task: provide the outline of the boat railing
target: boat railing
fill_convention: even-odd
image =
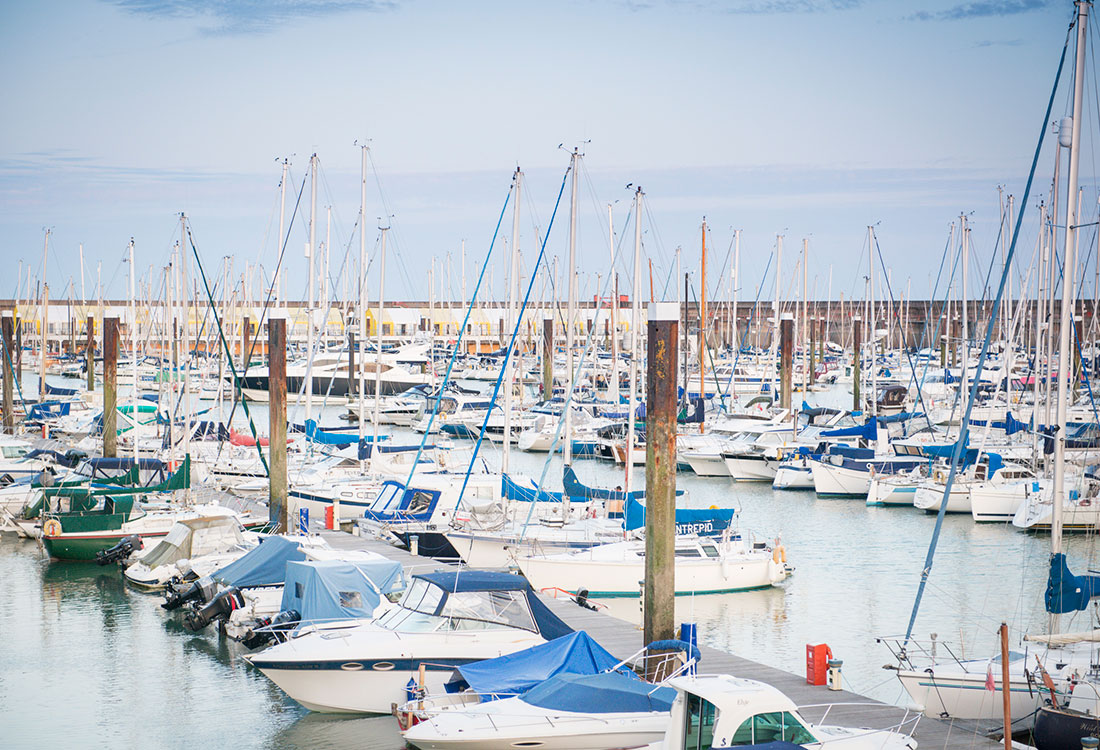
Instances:
[[[875,708],[887,711],[902,711],[901,719],[895,723],[886,727],[878,728],[862,727],[856,731],[862,736],[884,732],[911,735],[915,733],[918,724],[923,715],[921,711],[909,708],[890,705],[873,701],[857,701],[814,704],[807,704],[798,706],[799,712],[804,715],[810,712],[816,716],[816,711],[823,708],[824,711],[814,724],[825,724],[830,712],[835,708],[842,710],[846,708],[856,708],[860,709]]]
[[[949,660],[965,669],[964,659],[957,656],[948,643],[941,641],[933,634],[928,640],[923,640],[898,636],[881,636],[875,638],[876,642],[885,645],[894,657],[896,664],[884,665],[884,669],[897,670],[920,670]]]

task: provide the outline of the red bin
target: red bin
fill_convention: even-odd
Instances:
[[[832,652],[827,644],[806,644],[806,680],[809,685],[827,685],[827,661],[832,658]]]
[[[334,505],[327,505],[325,509],[325,528],[332,531],[336,526],[335,522]]]

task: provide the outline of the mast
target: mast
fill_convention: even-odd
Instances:
[[[375,395],[373,409],[373,445],[377,446],[379,437],[378,432],[380,413],[383,331],[384,297],[385,268],[386,258],[386,240],[389,226],[380,228],[381,232],[380,255],[378,314],[376,341],[375,386]]]
[[[1057,404],[1058,430],[1055,434],[1054,473],[1052,504],[1052,528],[1051,551],[1055,555],[1062,552],[1062,528],[1065,492],[1065,436],[1069,395],[1071,331],[1073,327],[1073,282],[1076,266],[1075,238],[1077,231],[1077,203],[1075,199],[1078,191],[1081,128],[1086,40],[1089,2],[1078,0],[1077,5],[1077,35],[1072,126],[1070,147],[1068,185],[1065,212],[1064,272],[1062,289]],[[1053,614],[1051,632],[1057,632],[1058,616]],[[1060,140],[1065,136],[1060,132]]]
[[[635,232],[633,274],[631,336],[631,354],[629,378],[629,406],[625,460],[626,465],[624,489],[628,496],[631,491],[633,463],[633,452],[635,433],[635,411],[637,407],[638,351],[638,331],[640,324],[640,310],[639,301],[640,289],[641,231],[642,189],[638,186],[635,195]]]
[[[740,279],[740,272],[739,267],[740,261],[741,229],[736,229],[735,234],[735,245],[731,296],[732,300],[731,323],[731,333],[734,352],[734,361],[736,361],[740,350],[740,341],[738,335],[738,295]],[[736,384],[737,380],[735,372],[731,380],[731,384]],[[731,396],[735,395],[732,390],[735,386],[731,385]]]
[[[133,379],[132,402],[132,410],[131,417],[136,424],[138,420],[138,384],[137,345],[138,332],[136,299],[135,294],[135,280],[136,270],[134,256],[134,241],[132,237],[128,244],[129,264],[129,303],[131,314],[131,325],[130,329],[131,343],[131,370]],[[138,456],[138,448],[137,431],[132,431],[131,436],[135,466]]]
[[[868,246],[870,271],[869,280],[869,310],[868,321],[871,367],[871,406],[872,416],[877,418],[877,369],[876,346],[877,335],[876,327],[875,292],[875,268],[874,235],[872,226],[868,226]]]
[[[364,144],[361,148],[362,155],[361,174],[360,241],[358,280],[359,332],[358,343],[358,384],[357,393],[359,401],[358,418],[358,436],[360,442],[364,438],[365,404],[364,400],[365,388],[365,342],[367,335],[366,272],[366,238],[365,234],[366,214],[366,181],[368,146]],[[349,373],[349,378],[354,374]]]
[[[504,332],[504,341],[511,342],[510,332],[517,324],[516,296],[519,267],[518,260],[519,247],[521,188],[523,173],[517,166],[514,177],[514,194],[512,238],[509,258],[510,264],[508,290],[508,310],[509,332]],[[511,437],[514,378],[515,374],[514,349],[510,348],[505,356],[505,382],[504,429],[502,451],[502,472],[507,473],[509,469],[509,460]]]
[[[185,249],[187,244],[186,231],[186,213],[180,213],[180,221],[181,291],[179,295],[182,313],[182,328],[183,354],[181,363],[185,369],[184,382],[184,452],[185,460],[189,456],[191,437],[191,420],[192,416],[190,382],[190,324],[191,312],[190,308],[191,298],[188,288],[188,273],[189,265],[188,254]],[[185,491],[185,501],[189,504],[191,500],[190,481]]]
[[[962,275],[960,297],[960,302],[962,325],[962,357],[961,386],[963,394],[969,392],[967,387],[969,364],[969,355],[968,284],[969,228],[967,219],[965,215],[960,215],[960,225],[962,244]]]
[[[569,240],[567,323],[566,338],[566,346],[568,381],[568,395],[563,416],[564,426],[563,460],[565,465],[570,465],[572,458],[572,439],[570,398],[575,387],[574,358],[574,350],[576,295],[576,248],[578,185],[578,164],[580,156],[576,147],[571,156],[571,184]],[[632,329],[632,336],[636,336],[636,331]]]
[[[707,325],[706,312],[706,233],[707,227],[704,215],[701,230],[701,269],[700,302],[699,356],[700,376],[700,402],[705,404],[705,364],[706,342],[706,329]],[[699,433],[705,432],[705,419],[699,425]]]
[[[611,272],[613,276],[613,295],[610,312],[612,333],[611,340],[611,376],[608,386],[607,399],[617,405],[619,401],[618,352],[618,310],[619,298],[618,275],[615,265],[615,250],[612,205],[608,204],[608,217],[609,243],[611,258]]]
[[[47,401],[45,382],[48,341],[49,301],[49,288],[46,280],[47,276],[48,247],[51,230],[46,228],[45,233],[42,274],[43,284],[41,323],[40,358],[39,401]]]
[[[783,235],[777,235],[775,293],[773,303],[774,327],[770,349],[771,353],[771,367],[769,371],[770,386],[772,391],[773,403],[775,400],[775,377],[778,371],[778,351],[780,327],[781,292],[781,269],[783,241]]]
[[[288,159],[284,158],[282,165],[282,173],[280,183],[280,200],[279,233],[277,241],[276,252],[277,271],[274,285],[277,298],[277,305],[281,302],[285,310],[286,304],[283,285],[284,275],[282,265],[279,261],[284,245],[284,233],[286,186],[288,171]]]

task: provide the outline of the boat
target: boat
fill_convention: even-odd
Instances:
[[[441,692],[446,679],[459,665],[514,652],[573,631],[541,602],[526,580],[512,574],[473,570],[415,574],[400,603],[379,618],[310,625],[299,629],[292,638],[245,658],[297,702],[312,711],[344,713],[390,713],[394,703],[404,703],[406,684],[424,669],[424,687],[430,692]]]
[[[141,555],[122,572],[128,583],[147,590],[160,590],[174,578],[185,581],[199,579],[241,557],[260,542],[258,536],[252,532],[246,532],[236,514],[229,512],[224,514],[196,516],[177,520],[165,536]]]

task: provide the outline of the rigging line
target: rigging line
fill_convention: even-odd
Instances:
[[[547,232],[534,265],[534,270],[530,277],[522,305],[518,313],[510,339],[508,348],[505,353],[490,401],[491,406],[486,412],[472,455],[470,465],[464,477],[458,500],[455,507],[456,512],[461,505],[471,472],[487,430],[487,426],[511,357],[516,347],[516,340],[522,323],[523,315],[527,308],[536,277],[535,273],[542,262],[545,254],[545,248],[552,229],[569,174],[568,169],[563,178],[556,202],[547,227]],[[590,343],[596,336],[589,336]],[[508,446],[504,445],[502,450],[508,450]],[[511,438],[505,435],[506,440]]]
[[[961,425],[959,437],[954,446],[948,477],[925,562],[921,572],[919,586],[905,636],[905,645],[910,640],[922,597],[930,574],[939,535],[941,531],[949,497],[958,469],[963,447],[969,432],[968,424],[977,395],[981,374],[985,365],[995,320],[991,317],[988,324],[971,391]],[[1040,131],[1023,196],[1021,206],[1026,207],[1029,198],[1049,120],[1056,96],[1070,38],[1070,31],[1067,31],[1066,40],[1062,49],[1053,86],[1045,113],[1041,121]],[[995,307],[1000,303],[1008,277],[1011,260],[1014,256],[1025,211],[1021,209],[1017,216],[1016,223],[997,292]]]
[[[217,324],[218,334],[225,351],[229,366],[238,389],[243,388],[243,384],[233,363],[228,343],[225,338],[220,317],[217,313],[212,292],[208,283],[190,228],[187,229],[187,237],[197,264],[210,305],[210,310]],[[270,477],[270,470],[260,445],[260,441],[246,401],[241,398],[242,407],[249,422],[249,426],[256,445],[257,451],[266,476]]]
[[[767,277],[768,272],[775,257],[774,249],[769,255],[756,295],[739,344],[737,350],[731,370],[730,378],[727,382],[727,393],[732,393],[732,383],[737,371],[737,366],[746,341],[751,331],[752,324]],[[769,375],[769,389],[774,402],[774,381],[773,376]]]
[[[439,411],[444,392],[450,380],[454,365],[459,354],[471,315],[497,240],[504,216],[514,191],[515,176],[514,174],[491,239],[487,254],[482,266],[470,301],[466,308],[464,319],[455,341],[444,377],[436,393],[430,417],[405,483],[406,489],[411,484],[416,468],[419,464],[426,442],[431,433],[435,418]],[[368,147],[367,154],[371,153]]]
[[[703,338],[705,351],[710,360],[715,385],[719,395],[723,397],[726,395],[722,390],[721,385],[718,379],[717,368],[713,353],[713,347],[706,343],[706,330],[709,325],[709,321],[701,321],[701,326],[703,329]],[[698,295],[693,285],[689,285],[689,291],[693,294],[697,305],[701,308]],[[684,394],[684,401],[688,403],[688,390],[685,383]],[[705,387],[700,393],[700,398],[705,406]]]

